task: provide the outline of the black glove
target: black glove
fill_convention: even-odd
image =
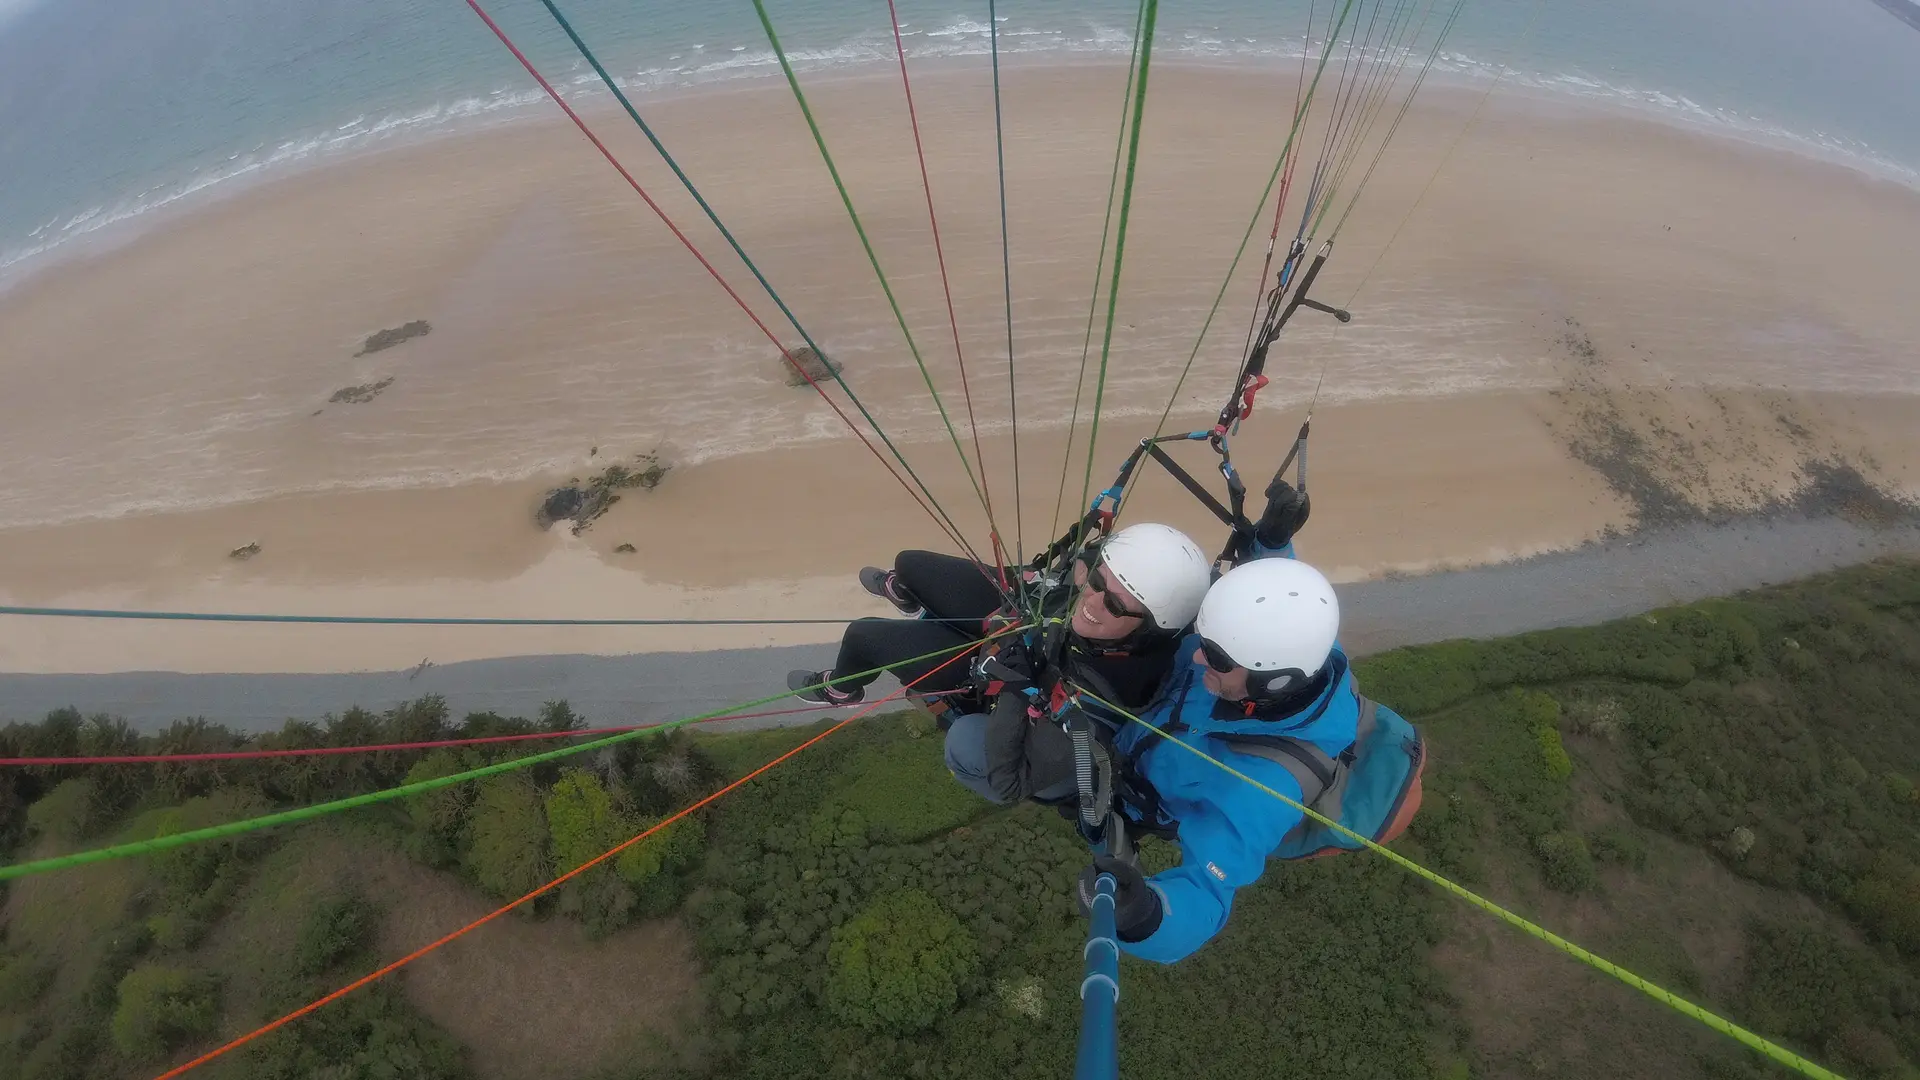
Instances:
[[[1034,684],[1035,667],[1025,643],[1019,640],[1007,640],[995,650],[985,651],[973,661],[970,675],[974,687],[981,692],[1023,691]]]
[[[1294,535],[1307,521],[1311,509],[1306,491],[1297,491],[1285,480],[1277,476],[1266,489],[1267,505],[1255,528],[1256,537],[1262,545],[1271,548],[1280,548],[1291,542]]]
[[[1094,863],[1081,873],[1077,886],[1077,897],[1082,914],[1090,914],[1098,876],[1103,873],[1112,874],[1116,880],[1115,907],[1116,932],[1122,941],[1138,942],[1152,935],[1160,926],[1164,911],[1159,894],[1149,887],[1145,878],[1135,866],[1116,858],[1102,855],[1095,857]]]

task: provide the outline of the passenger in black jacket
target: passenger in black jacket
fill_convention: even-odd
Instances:
[[[1063,582],[1055,608],[1065,624],[1031,628],[1017,640],[1000,647],[993,664],[980,665],[982,674],[1001,677],[988,711],[954,718],[946,735],[946,761],[956,780],[994,802],[1009,803],[1025,798],[1056,802],[1074,793],[1072,748],[1053,711],[1067,684],[1084,687],[1121,706],[1139,712],[1152,701],[1177,660],[1176,650],[1211,581],[1211,562],[1191,539],[1167,525],[1141,524],[1125,528],[1087,550],[1075,561],[1071,586]],[[1051,663],[1048,634],[1064,637]]]

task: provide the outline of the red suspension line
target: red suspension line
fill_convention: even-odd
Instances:
[[[1012,590],[1005,571],[1007,559],[992,509],[990,489],[967,375],[947,268],[944,255],[917,116],[913,98],[895,0],[887,0],[903,86],[929,217],[930,226],[944,293],[976,457],[980,470],[982,498],[988,519],[991,541],[1004,594]]]
[[[479,918],[318,999],[164,1073],[155,1080],[176,1080],[191,1070],[305,1016],[368,985],[562,885],[707,806],[888,703],[912,692],[911,682],[787,752],[578,867]],[[921,677],[920,681],[973,653],[962,650]]]
[[[658,727],[667,722],[547,732],[338,747],[248,750],[198,753],[28,757],[0,758],[0,766],[39,767],[121,764],[165,764],[330,756],[378,752],[413,751],[555,739],[619,734]],[[827,706],[816,706],[724,715],[695,721],[701,723],[790,715],[819,711]]]
[[[908,493],[949,537],[978,561],[964,538],[947,525],[880,453],[854,422],[799,363],[788,349],[647,192],[476,0],[464,1],[545,92],[683,245],[792,366],[820,396]]]

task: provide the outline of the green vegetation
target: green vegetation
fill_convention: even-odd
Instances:
[[[1585,628],[1401,650],[1358,662],[1363,687],[1419,722],[1432,745],[1424,808],[1400,848],[1429,867],[1857,1080],[1915,1080],[1920,1068],[1920,565],[1880,564],[1789,586]],[[596,936],[660,914],[683,919],[705,972],[700,1038],[651,1042],[605,1080],[820,1076],[1061,1077],[1072,1069],[1084,929],[1069,890],[1087,855],[1067,824],[1040,806],[993,810],[949,781],[926,717],[902,713],[861,723],[524,907],[529,918],[574,920]],[[337,871],[356,850],[434,868],[494,897],[513,898],[595,857],[823,729],[664,735],[304,828],[14,882],[0,946],[0,1078],[135,1076],[315,998],[392,957],[375,945],[393,907]],[[1123,963],[1123,1071],[1131,1075],[1495,1078],[1648,1076],[1750,1080],[1786,1075],[1746,1050],[1463,906],[1378,858],[1352,855],[1280,866],[1236,898],[1232,922],[1214,943],[1175,968]],[[23,858],[197,825],[466,769],[526,751],[485,747],[196,766],[0,770],[0,843]],[[458,1077],[486,1071],[388,981],[362,990],[208,1068],[215,1077]],[[581,720],[558,703],[530,722],[477,713],[456,724],[435,698],[381,714],[353,712],[252,740],[194,721],[150,737],[69,711],[0,730],[0,755],[40,755],[397,741],[577,728]],[[1178,858],[1168,844],[1147,845],[1150,866]]]
[[[871,1031],[910,1036],[931,1026],[958,1004],[961,987],[971,979],[978,966],[977,944],[958,920],[922,891],[908,890],[882,895],[850,920],[832,930],[824,995],[826,1004],[841,1020]]]
[[[157,855],[11,883],[0,945],[0,1080],[152,1075],[150,1066],[200,1050],[299,1007],[391,959],[375,948],[383,910],[346,886],[337,848],[399,851],[501,898],[515,898],[608,849],[718,785],[721,771],[687,735],[663,735],[599,753],[576,770],[540,765],[312,826],[178,848]],[[17,768],[0,771],[0,833],[9,859],[158,836],[483,765],[534,751],[502,744],[468,749],[140,766]],[[117,721],[61,710],[39,724],[0,728],[0,756],[169,753],[403,742],[576,730],[582,722],[564,703],[552,703],[533,721],[477,713],[453,723],[442,700],[426,698],[378,715],[355,709],[319,724],[292,721],[279,732],[251,737],[193,719],[143,737]],[[411,1005],[397,983],[369,987],[206,1068],[213,1077],[448,1080],[470,1074],[463,1049]],[[696,817],[668,828],[526,909],[529,915],[574,917],[596,933],[676,909],[704,852],[706,823]],[[305,838],[330,835],[335,846],[310,847]]]
[[[216,1076],[290,1080],[317,1075],[368,1080],[458,1080],[469,1075],[464,1052],[454,1040],[418,1015],[395,985],[373,986],[259,1040],[214,1066]],[[297,929],[291,947],[267,972],[265,997],[245,1020],[247,1026],[273,1019],[318,998],[384,961],[372,947],[380,911],[367,900],[348,891],[312,897],[292,925]]]
[[[210,1034],[217,1017],[217,982],[200,973],[147,963],[130,971],[118,986],[118,1004],[111,1023],[112,1044],[123,1056],[135,1061],[153,1062],[185,1042]]]
[[[472,846],[465,861],[480,886],[499,898],[517,898],[546,881],[551,876],[547,848],[547,831],[539,791],[530,778],[522,774],[510,773],[488,778],[480,783],[479,796],[471,821]]]

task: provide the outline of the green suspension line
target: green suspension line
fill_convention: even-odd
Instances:
[[[818,345],[693,183],[570,22],[552,0],[540,0],[545,8],[649,141],[680,182],[807,345],[823,358],[827,355]],[[958,539],[963,534],[864,404],[848,385],[835,365],[828,363],[825,368],[891,453]]]
[[[957,453],[970,483],[991,523],[991,514],[984,491],[968,458],[902,311],[825,141],[806,97],[771,21],[763,0],[753,0],[756,12],[826,166],[864,249]]]
[[[1072,439],[1083,396],[1086,369],[1091,352],[1091,338],[1098,309],[1100,285],[1104,277],[1105,259],[1112,225],[1114,201],[1117,195],[1140,45],[1140,32],[1144,17],[1146,0],[1139,0],[1122,104],[1122,113],[1118,124],[1100,245],[1096,258],[1096,274],[1090,293],[1083,343],[1059,485],[1047,536],[1059,534],[1059,517],[1070,469],[1073,448]]]
[[[1137,162],[1159,0],[1146,0],[1141,39],[1139,73],[1134,92],[1133,114],[1131,118],[1126,172],[1115,240],[1113,270],[1109,278],[1109,292],[1099,371],[1096,388],[1081,503],[1085,504],[1091,489],[1091,479],[1113,334]],[[1084,546],[1086,537],[1079,539]]]
[[[191,844],[225,838],[403,798],[670,731],[694,723],[791,697],[791,690],[742,704],[737,704],[652,727],[619,734],[442,777],[230,823],[133,842],[0,867],[0,881],[133,856],[151,854]],[[898,662],[895,666],[927,660],[978,647],[980,641],[971,641]],[[835,682],[880,674],[888,668],[876,669],[837,677]],[[1021,628],[1017,626],[981,640],[990,640]]]
[[[1155,429],[1155,437],[1161,434],[1221,305],[1232,278],[1258,225],[1265,215],[1266,204],[1303,126],[1319,84],[1329,61],[1338,32],[1343,28],[1356,0],[1345,0],[1336,23],[1327,38],[1327,43],[1319,60],[1312,80],[1296,111],[1290,131],[1260,196],[1244,233],[1171,395]]]

